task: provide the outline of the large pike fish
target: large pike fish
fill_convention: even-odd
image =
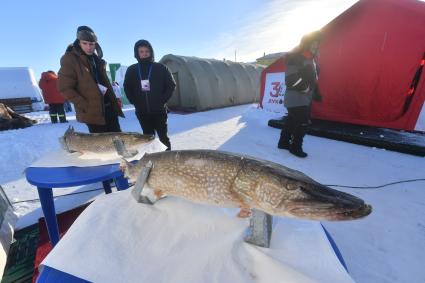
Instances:
[[[64,136],[59,138],[62,148],[69,152],[92,153],[98,154],[111,153],[116,153],[118,148],[123,148],[123,152],[118,152],[118,154],[128,157],[134,156],[138,153],[137,149],[140,145],[151,143],[154,139],[154,135],[148,135],[132,132],[121,132],[99,133],[85,133],[75,132],[72,126],[70,126],[65,133]],[[117,147],[117,143],[121,143],[121,147]]]
[[[131,182],[135,182],[141,171],[146,166],[151,166],[150,173],[146,180],[147,187],[153,190],[155,196],[159,198],[165,195],[178,196],[196,202],[216,205],[224,207],[240,207],[239,217],[249,217],[251,209],[256,209],[272,215],[303,218],[317,220],[350,220],[364,217],[371,213],[372,209],[370,205],[365,204],[363,200],[346,193],[335,190],[320,184],[302,173],[272,162],[226,152],[210,150],[184,150],[180,151],[170,151],[146,154],[135,164],[122,160],[121,169]]]

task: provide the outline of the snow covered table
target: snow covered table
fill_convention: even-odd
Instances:
[[[275,217],[270,248],[261,248],[245,243],[243,239],[244,233],[249,224],[248,220],[235,217],[239,209],[226,209],[192,203],[179,198],[169,197],[162,199],[153,205],[137,203],[132,196],[130,189],[98,197],[76,220],[58,244],[41,264],[41,274],[38,282],[174,282],[178,283],[205,282],[242,283],[257,282],[327,282],[352,283],[353,281],[338,258],[320,222],[306,221]],[[66,278],[70,281],[59,281]]]

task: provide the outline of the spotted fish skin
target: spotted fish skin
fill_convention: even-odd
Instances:
[[[114,140],[118,139],[121,140],[127,150],[137,153],[136,148],[144,144],[148,144],[154,140],[154,135],[148,135],[132,132],[120,132],[98,133],[83,133],[74,131],[73,127],[69,127],[64,136],[59,139],[63,149],[69,152],[92,153],[96,154],[109,153],[115,153],[117,150],[114,144]]]
[[[150,161],[154,164],[147,181],[147,185],[158,195],[169,195],[181,197],[197,203],[211,204],[223,207],[239,207],[243,209],[254,208],[273,215],[319,220],[350,220],[364,217],[371,213],[372,208],[362,200],[346,193],[335,190],[320,184],[301,172],[294,170],[273,162],[227,152],[211,150],[183,150],[179,151],[170,151],[146,154],[134,165],[123,160],[121,167],[126,177],[134,182],[145,164]]]

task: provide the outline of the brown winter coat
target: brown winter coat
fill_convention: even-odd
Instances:
[[[91,66],[86,55],[74,46],[70,46],[60,60],[61,67],[58,73],[58,89],[64,97],[73,103],[75,107],[77,121],[88,124],[105,125],[104,111],[104,100],[96,82],[93,78],[92,73]],[[96,58],[99,65],[100,83],[108,89],[106,93],[112,105],[112,107],[119,116],[124,117],[123,113],[119,106],[108,78],[106,74],[106,63],[103,59]]]

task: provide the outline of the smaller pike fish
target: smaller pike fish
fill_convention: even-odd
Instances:
[[[75,132],[73,127],[70,126],[65,133],[64,136],[59,138],[61,144],[63,149],[69,152],[92,153],[98,154],[111,153],[117,153],[122,155],[118,149],[117,144],[118,142],[124,149],[126,158],[136,155],[138,152],[136,148],[144,144],[148,144],[154,140],[154,135],[148,135],[132,132],[123,132],[101,133],[85,133]]]
[[[145,176],[147,188],[151,189],[157,198],[167,195],[178,196],[199,203],[213,204],[223,207],[241,207],[238,217],[249,217],[252,208],[274,215],[319,220],[350,220],[364,217],[371,213],[372,207],[359,198],[327,187],[317,182],[300,172],[272,162],[226,152],[207,150],[184,150],[180,151],[170,151],[146,154],[135,164],[122,160],[121,169],[130,181],[135,182],[138,176],[143,176],[143,171],[149,169],[149,174]],[[151,162],[153,166],[147,166]]]

